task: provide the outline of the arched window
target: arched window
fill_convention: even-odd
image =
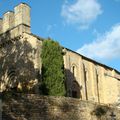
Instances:
[[[81,98],[82,100],[82,96],[80,90],[81,92],[81,87],[78,82],[74,80],[72,83],[72,97],[75,98]]]
[[[16,75],[15,68],[14,67],[10,67],[7,72],[7,76],[9,85],[12,89],[15,85],[16,81]]]
[[[75,75],[75,66],[72,66],[72,70],[74,77]]]
[[[9,80],[14,80],[15,76],[15,68],[11,67],[11,69],[10,67],[7,73],[7,77],[8,75]]]
[[[77,75],[77,66],[74,64],[73,63],[71,70],[74,77],[78,76]]]

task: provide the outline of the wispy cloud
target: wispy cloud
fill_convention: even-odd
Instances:
[[[66,23],[70,24],[74,24],[78,26],[79,26],[80,29],[87,29],[89,26],[97,17],[99,15],[102,13],[101,5],[99,4],[97,0],[76,0],[76,2],[72,4],[71,4],[66,0],[67,1],[63,4],[62,9],[62,10],[61,14],[63,18],[64,16],[64,18],[66,22]]]
[[[57,25],[55,24],[49,24],[48,26],[47,24],[46,30],[46,34],[50,36],[52,35],[55,30],[55,29]]]
[[[52,30],[53,26],[54,25],[48,25],[46,29],[47,33],[48,33]]]
[[[118,25],[114,25],[111,29],[111,30],[105,33],[100,37],[95,40],[91,43],[89,44],[85,44],[85,45],[76,51],[81,54],[82,54],[91,58],[93,58],[99,60],[104,60],[111,59],[111,60],[115,59],[119,59],[120,57],[120,24],[116,24]]]

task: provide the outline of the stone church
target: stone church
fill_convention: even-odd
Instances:
[[[30,85],[36,85],[40,79],[41,73],[41,65],[42,65],[40,56],[41,52],[42,42],[44,39],[35,35],[31,33],[30,18],[30,6],[25,3],[20,3],[19,5],[15,6],[14,11],[10,11],[6,12],[3,16],[3,18],[0,18],[0,92],[2,92],[9,87],[20,86],[20,81],[26,82],[27,80]],[[95,61],[75,52],[69,49],[64,47],[63,51],[64,50],[66,54],[64,56],[64,64],[66,79],[67,96],[69,96],[81,99],[100,103],[111,104],[120,102],[120,72],[115,69]]]

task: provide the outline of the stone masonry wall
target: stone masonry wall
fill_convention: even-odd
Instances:
[[[88,58],[68,49],[64,49],[64,51],[66,54],[64,56],[64,65],[66,78],[67,94],[68,96],[72,96],[74,97],[73,93],[76,93],[76,96],[81,99],[84,100],[94,101],[95,102],[107,104],[119,103],[120,95],[120,73],[112,68],[97,62]],[[74,83],[76,83],[78,87],[75,87]]]
[[[30,34],[29,26],[30,28],[30,7],[25,3],[20,3],[19,5],[15,6],[14,11],[9,11],[3,14],[3,18],[0,18],[0,34],[5,33],[5,32],[14,28],[22,24],[22,25],[27,26],[26,29],[27,27]]]
[[[15,94],[12,99],[7,99],[7,101],[3,101],[2,104],[3,102],[2,120],[100,120],[93,114],[94,112],[92,111],[94,111],[97,105],[97,104],[85,101],[82,101],[78,99],[69,98],[61,97],[51,97],[35,95],[33,94],[21,95]],[[101,119],[102,120],[111,120],[111,119],[110,115],[113,111],[116,116],[116,120],[120,120],[120,111],[114,108],[109,108],[107,112]]]
[[[42,44],[40,40],[39,40],[35,37],[26,33],[24,33],[16,37],[13,37],[13,39],[11,39],[11,33],[7,33],[5,37],[4,36],[0,36],[0,64],[1,62],[0,69],[0,83],[1,87],[0,88],[0,92],[1,92],[7,89],[18,87],[21,89],[22,82],[23,83],[25,83],[28,87],[26,88],[30,89],[35,86],[38,82],[38,80],[40,77],[41,63],[40,59],[41,45]]]

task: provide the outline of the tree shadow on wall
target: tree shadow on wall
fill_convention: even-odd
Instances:
[[[65,82],[66,92],[67,92],[66,96],[76,98],[82,99],[82,94],[81,93],[82,87],[77,81],[74,75],[70,70],[66,69],[65,70],[65,76],[66,78]]]
[[[3,86],[8,90],[16,88],[21,82],[21,86],[22,84],[23,89],[30,88],[35,81],[37,77],[40,78],[39,71],[39,70],[35,68],[33,60],[35,60],[36,56],[35,56],[37,52],[37,48],[33,48],[31,44],[29,43],[27,38],[22,36],[18,36],[12,39],[10,33],[8,32],[0,36],[0,79],[1,85],[5,85]],[[32,80],[34,82],[29,82]]]
[[[78,99],[81,99],[82,99],[82,96],[81,91],[82,87],[77,81],[75,77],[71,71],[67,69],[65,69],[65,87],[67,92],[66,96],[66,98],[64,97],[60,97],[56,98],[52,97],[47,98],[49,104],[44,103],[44,105],[47,110],[47,116],[45,113],[44,117],[45,119],[43,120],[78,120],[83,118],[82,113],[83,111],[79,109],[79,103]],[[68,97],[70,97],[77,98],[77,99],[67,98]]]
[[[43,106],[45,106],[47,109],[47,115],[45,111],[44,118],[46,118],[42,120],[79,120],[81,117],[81,120],[82,120],[82,116],[83,118],[82,113],[83,111],[81,110],[79,105],[80,101],[77,99],[61,97],[51,97],[47,98],[47,100],[48,104],[44,103]]]
[[[79,109],[79,104],[80,100],[79,102],[78,99],[82,100],[82,94],[81,92],[82,88],[82,84],[81,86],[79,82],[78,84],[78,78],[77,80],[75,76],[69,69],[65,69],[65,80],[66,96],[69,97],[73,97],[71,98],[66,98],[60,99],[63,101],[61,102],[60,100],[60,104],[59,102],[57,106],[60,112],[61,111],[60,115],[61,114],[60,116],[58,113],[58,117],[57,115],[55,120],[59,119],[60,120],[78,120],[83,118],[84,120],[82,113],[83,111]],[[77,99],[72,99],[72,98],[76,98]]]

